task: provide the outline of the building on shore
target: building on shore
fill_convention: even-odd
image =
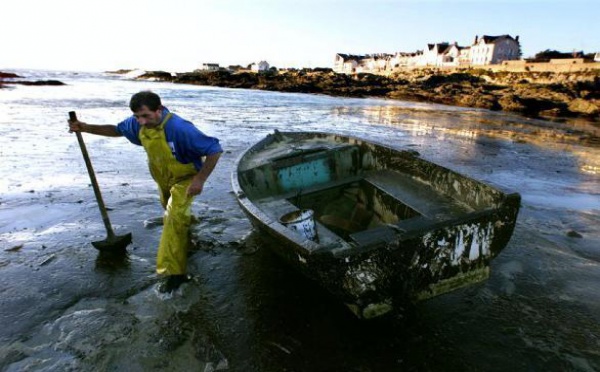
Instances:
[[[423,53],[422,51],[418,51],[413,53],[398,52],[393,55],[389,62],[389,66],[388,70],[392,70],[398,68],[406,68],[415,67],[420,59],[420,57]]]
[[[351,73],[355,72],[358,65],[363,59],[368,58],[365,56],[339,53],[335,55],[333,71],[340,73]]]
[[[470,57],[471,65],[481,65],[500,64],[505,61],[520,59],[521,55],[519,37],[513,38],[509,35],[493,36],[487,36],[483,35],[480,39],[476,36],[473,44],[470,49]]]
[[[251,71],[256,72],[263,72],[269,70],[270,66],[266,61],[261,61],[257,63],[252,63],[250,66]]]
[[[424,50],[412,53],[398,52],[394,54],[387,54],[383,53],[366,55],[336,54],[334,62],[334,71],[341,73],[354,73],[367,72],[378,73],[402,68],[423,67],[452,67],[500,64],[506,61],[521,59],[521,50],[518,35],[514,38],[509,35],[491,36],[485,35],[480,38],[476,35],[472,46],[459,46],[457,42],[451,43],[445,42],[428,44]]]
[[[219,64],[215,63],[203,63],[198,70],[203,71],[218,71],[220,68]]]

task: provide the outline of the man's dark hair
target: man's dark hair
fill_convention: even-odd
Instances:
[[[154,111],[158,110],[162,106],[160,97],[157,94],[150,91],[140,91],[132,96],[130,101],[129,106],[132,112],[136,112],[142,108],[142,106],[147,106],[149,110]]]

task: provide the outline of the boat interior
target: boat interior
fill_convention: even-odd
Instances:
[[[473,212],[475,208],[438,188],[434,184],[412,174],[414,168],[393,167],[382,165],[375,153],[358,143],[316,144],[297,146],[273,146],[264,148],[253,154],[252,159],[237,173],[245,193],[263,213],[267,214],[272,220],[277,221],[284,215],[295,210],[309,209],[314,211],[318,243],[323,246],[333,242],[337,245],[367,246],[394,238],[399,231],[407,232],[437,223],[461,217]]]

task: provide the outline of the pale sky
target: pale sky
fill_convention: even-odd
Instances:
[[[243,66],[263,60],[276,67],[331,67],[336,53],[356,54],[410,52],[424,49],[427,43],[456,42],[462,46],[471,45],[476,35],[519,35],[524,58],[544,50],[600,52],[600,0],[275,0],[2,0],[0,7],[0,69],[23,68],[80,71],[100,71],[135,68],[176,72],[190,71],[205,63],[217,63],[223,66],[238,64]]]

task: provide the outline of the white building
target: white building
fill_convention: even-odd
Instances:
[[[335,57],[333,70],[338,73],[351,73],[355,72],[359,62],[365,57],[360,55],[354,55],[338,53]]]
[[[415,56],[420,55],[420,52],[416,53],[403,53],[399,52],[395,54],[389,54],[383,53],[364,55],[336,54],[333,70],[338,73],[365,73],[391,71],[395,68],[401,67],[412,66],[416,64]]]
[[[366,55],[360,60],[355,68],[355,72],[359,73],[364,72],[368,73],[371,72],[381,72],[386,70],[389,64],[389,61],[394,55],[381,53],[381,54]]]
[[[220,69],[219,64],[213,63],[203,63],[200,68],[199,70],[206,71],[217,71]]]
[[[471,47],[469,46],[467,47],[458,47],[462,49],[460,49],[460,53],[458,59],[458,64],[461,66],[467,66],[471,64]]]
[[[480,39],[476,36],[473,44],[470,49],[470,59],[471,65],[483,65],[498,64],[508,60],[518,60],[520,57],[520,50],[519,37],[513,38],[509,35],[491,36],[484,35]]]
[[[398,52],[390,58],[388,65],[388,69],[392,70],[396,68],[413,67],[417,65],[421,58],[423,53],[422,51],[418,51],[413,53]]]
[[[439,66],[443,65],[444,61],[444,56],[446,52],[450,47],[449,43],[446,42],[442,43],[428,44],[416,65],[423,66]]]
[[[596,53],[595,52],[594,61],[596,62],[600,62],[600,52]]]
[[[261,72],[266,71],[270,68],[269,64],[265,61],[259,61],[261,62],[251,64],[251,70],[255,72]]]
[[[454,42],[445,51],[442,56],[442,66],[462,66],[470,64],[470,55],[471,47],[463,47]]]

